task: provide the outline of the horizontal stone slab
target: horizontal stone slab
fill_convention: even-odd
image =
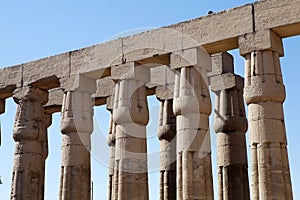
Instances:
[[[270,0],[268,1],[259,1],[254,4],[254,13],[255,27],[255,31],[270,29],[274,30],[277,34],[284,38],[294,36],[300,34],[300,0]]]
[[[170,61],[169,55],[176,52],[202,46],[209,54],[217,53],[241,47],[244,49],[243,52],[251,51],[256,48],[259,43],[264,47],[269,46],[274,47],[271,39],[271,45],[268,44],[268,37],[263,40],[256,40],[257,36],[264,32],[270,32],[269,36],[273,34],[269,29],[273,31],[280,37],[287,37],[300,34],[300,0],[289,1],[289,0],[272,0],[267,1],[261,1],[194,19],[130,36],[72,51],[11,67],[0,70],[0,97],[4,99],[11,96],[13,90],[17,87],[33,84],[37,87],[41,87],[47,89],[58,87],[59,83],[61,89],[67,89],[74,85],[74,74],[83,74],[87,77],[94,79],[103,78],[111,75],[111,67],[133,62],[145,65],[152,63],[167,65]],[[244,48],[239,44],[238,39],[243,40],[242,37],[246,37],[250,43],[245,42]],[[108,89],[102,88],[108,91],[97,91],[101,97],[109,94]],[[156,90],[151,89],[151,93]]]

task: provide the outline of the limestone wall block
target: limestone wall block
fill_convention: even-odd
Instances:
[[[249,108],[248,115],[249,120],[254,121],[262,119],[273,119],[284,120],[283,107],[281,103],[275,102],[258,102],[260,103],[253,104],[249,104],[248,107]]]
[[[176,118],[177,130],[192,129],[201,129],[208,130],[209,126],[209,124],[208,115],[204,114],[196,113],[189,113],[191,114],[179,115]]]
[[[177,152],[186,151],[191,151],[198,152],[202,149],[203,150],[205,149],[205,153],[206,152],[211,150],[205,148],[203,147],[210,146],[209,140],[207,140],[207,137],[211,137],[209,136],[209,132],[208,130],[188,129],[183,129],[181,130],[177,130]]]
[[[243,164],[247,163],[245,155],[246,155],[246,150],[245,146],[241,145],[221,145],[216,148],[218,149],[217,151],[219,152],[217,156],[218,156],[217,161],[218,159],[218,166],[227,166]]]
[[[226,146],[233,145],[243,145],[245,146],[246,142],[245,144],[246,139],[245,138],[245,134],[240,132],[241,131],[233,131],[235,132],[231,132],[225,133],[221,132],[217,133],[217,146],[222,146],[222,145]]]
[[[252,134],[250,134],[250,140],[252,144],[274,143],[286,143],[285,128],[284,122],[283,120],[271,119],[260,119],[262,120],[250,121],[249,124],[249,129]]]
[[[125,123],[127,124],[118,125],[117,129],[121,132],[116,135],[116,139],[123,138],[123,139],[130,138],[145,138],[145,133],[137,132],[138,130],[143,131],[145,130],[145,127],[141,125],[134,123]]]
[[[176,170],[176,165],[172,164],[172,163],[176,162],[176,142],[173,142],[169,143],[169,142],[165,140],[161,140],[160,143],[161,148],[160,155],[160,169],[164,171],[172,170]]]
[[[14,158],[14,164],[13,171],[16,173],[20,173],[20,171],[23,171],[23,174],[30,175],[34,174],[38,174],[43,173],[42,171],[44,163],[44,161],[41,161],[41,157],[40,154],[37,154],[25,153],[22,155],[16,155]],[[25,183],[23,182],[23,183],[23,184],[19,182],[18,184],[22,185],[24,188]],[[28,181],[28,186],[30,186],[32,182]],[[16,190],[18,188],[13,187],[12,190]],[[26,169],[30,169],[31,172],[28,173],[29,170],[27,171]],[[24,180],[23,176],[22,178],[23,180],[24,182]],[[39,182],[42,184],[45,184],[43,183]]]
[[[145,137],[146,139],[145,127],[140,126],[136,126],[136,124],[127,124],[127,125],[123,127],[119,125],[117,125],[116,145],[115,151],[116,149],[115,159],[118,160],[131,159],[135,160],[136,159],[141,160],[145,159],[146,153],[146,144]],[[137,131],[145,131],[144,132],[142,136],[140,132],[137,135]],[[125,128],[129,128],[128,130]],[[122,144],[122,146],[119,145]]]
[[[74,145],[72,140],[72,142],[68,142],[65,140],[68,140],[67,136],[63,136],[63,144],[62,148],[67,152],[71,152],[73,153],[65,154],[67,153],[62,154],[62,166],[75,166],[86,165],[88,162],[89,164],[89,154],[90,146],[83,146],[83,143],[75,144]],[[89,136],[91,135],[87,134],[85,135]],[[72,145],[69,144],[72,143]]]
[[[247,131],[247,119],[243,116],[236,116],[227,115],[227,116],[214,117],[214,129],[216,133],[222,132],[239,131],[243,132],[243,133]],[[219,114],[215,113],[215,116]]]
[[[15,155],[17,155],[22,156],[20,155],[28,153],[31,154],[33,157],[34,155],[41,156],[42,148],[42,143],[38,141],[31,141],[25,140],[27,141],[22,140],[24,141],[19,141],[15,142],[19,145],[20,148],[15,148]]]
[[[260,30],[262,31],[253,32],[245,34],[239,37],[238,41],[239,43],[240,54],[243,56],[252,52],[260,50],[269,50],[278,52],[280,56],[283,56],[284,54],[283,46],[281,37],[279,36],[271,30]]]

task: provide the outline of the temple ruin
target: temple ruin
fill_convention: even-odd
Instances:
[[[284,56],[283,38],[300,35],[300,0],[264,0],[195,19],[125,37],[77,50],[6,68],[0,69],[0,112],[5,113],[5,99],[12,97],[17,104],[17,110],[13,134],[15,142],[14,166],[12,177],[11,200],[25,200],[44,199],[45,162],[48,154],[47,129],[51,124],[51,115],[56,112],[61,112],[62,155],[59,200],[75,200],[90,199],[91,171],[90,161],[91,137],[93,130],[93,107],[103,105],[111,112],[111,119],[108,140],[110,151],[109,187],[108,188],[109,200],[149,200],[147,164],[146,128],[149,118],[147,95],[156,95],[161,104],[159,119],[158,137],[160,142],[160,184],[160,199],[207,200],[214,199],[214,192],[222,200],[251,199],[256,200],[279,199],[293,200],[285,127],[283,105],[286,94],[281,72],[280,57]],[[227,51],[239,48],[240,55],[245,59],[245,77],[234,74],[233,58]],[[217,135],[217,166],[212,166],[210,148],[209,127],[214,128]],[[212,167],[218,170],[218,191],[213,191]],[[245,134],[248,129],[250,133],[250,147],[246,146]],[[209,124],[208,118],[214,110],[214,124]],[[211,94],[215,94],[215,106],[211,102]],[[248,176],[248,165],[251,165],[251,180]],[[247,155],[247,148],[251,148],[251,154]],[[247,163],[247,156],[251,158],[251,163]],[[248,108],[248,117],[244,110]]]

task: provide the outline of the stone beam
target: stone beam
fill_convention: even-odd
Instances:
[[[265,0],[263,1],[259,1],[254,4],[254,13],[255,27],[255,31],[263,30],[267,29],[271,29],[283,38],[298,35],[300,34],[300,0],[275,0],[269,1]]]
[[[7,87],[10,83],[28,85],[41,79],[56,76],[59,80],[63,80],[77,73],[83,73],[87,76],[94,79],[109,75],[109,72],[98,69],[104,69],[127,62],[135,61],[142,64],[145,61],[157,62],[162,64],[166,64],[169,58],[165,55],[172,52],[205,44],[207,49],[214,49],[215,52],[226,47],[212,47],[208,44],[220,41],[231,49],[238,47],[237,42],[237,37],[243,33],[252,31],[252,24],[251,5],[244,6],[232,9],[222,12],[181,23],[145,32],[131,36],[114,40],[85,48],[68,52],[15,66],[12,68],[8,68],[0,70],[1,81],[0,90]],[[234,38],[234,41],[226,44]],[[10,76],[14,76],[14,81]],[[6,75],[8,72],[10,77]]]
[[[12,96],[12,94],[15,88],[20,87],[21,87],[22,83],[22,65],[18,66],[16,66],[0,69],[0,81],[1,79],[0,86],[0,98],[3,99],[7,98]]]
[[[261,1],[191,20],[122,38],[73,51],[68,52],[0,70],[0,76],[1,80],[0,85],[1,98],[6,98],[11,96],[14,89],[21,86],[32,85],[46,89],[58,87],[59,83],[61,88],[69,87],[65,83],[72,84],[74,75],[80,73],[92,79],[99,79],[110,75],[110,67],[130,62],[135,62],[138,64],[145,64],[154,63],[164,65],[168,63],[170,58],[170,53],[201,46],[210,54],[231,50],[239,47],[238,38],[246,34],[250,37],[252,32],[273,30],[278,36],[283,38],[300,34],[300,0],[295,0],[291,2],[288,0],[271,0],[267,1]]]

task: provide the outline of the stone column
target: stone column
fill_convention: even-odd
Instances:
[[[166,91],[168,89],[163,89],[157,90],[159,87],[156,90],[156,95],[160,103],[159,125],[158,130],[158,137],[160,141],[160,200],[176,200],[176,136],[176,118],[173,112],[173,95],[168,97],[166,94],[172,94]]]
[[[48,100],[48,91],[43,90],[35,87],[27,86],[16,89],[13,94],[14,100],[18,104],[14,128],[13,136],[16,143],[15,150],[14,164],[12,180],[12,184],[11,199],[27,199],[25,200],[37,199],[41,200],[44,199],[44,188],[45,166],[45,160],[48,154],[47,143],[47,127],[49,123],[44,120],[44,111],[43,107]]]
[[[178,70],[175,79],[174,102],[173,109],[176,116],[177,142],[177,199],[181,200],[204,199],[209,200],[213,199],[213,188],[211,162],[210,136],[209,127],[209,116],[211,112],[211,102],[207,82],[207,74],[206,70],[211,68],[211,60],[209,55],[197,48],[182,51],[181,53],[171,55],[171,66]]]
[[[5,99],[2,99],[0,96],[0,114],[3,114],[5,111]]]
[[[227,52],[213,55],[212,58],[212,64],[213,70],[210,78],[211,88],[215,95],[214,128],[217,135],[217,153],[218,175],[218,187],[219,189],[218,194],[219,200],[234,200],[238,199],[243,200],[249,200],[250,198],[249,192],[248,171],[246,145],[245,133],[247,129],[247,120],[245,114],[243,95],[243,78],[234,74],[233,57]]]
[[[149,81],[149,69],[142,66],[135,66],[135,63],[129,63],[112,68],[112,77],[116,80],[120,80],[116,83],[113,112],[113,120],[116,125],[115,164],[115,170],[114,174],[116,187],[114,189],[114,195],[113,199],[124,200],[147,200],[148,198],[147,150],[146,139],[146,128],[149,118],[147,100],[147,96],[145,84]]]
[[[113,117],[111,113],[110,122],[110,123],[108,135],[108,145],[110,150],[109,165],[109,172],[108,189],[108,199],[111,200],[113,199],[113,189],[115,184],[114,181],[114,172],[115,154],[115,140],[116,136],[115,129],[116,131],[115,127],[116,127],[114,122],[113,121]]]
[[[4,113],[5,111],[5,98],[2,99],[0,96],[0,115]],[[0,125],[0,148],[2,144],[1,127],[1,123]]]
[[[59,196],[61,200],[73,200],[90,199],[91,197],[90,193],[91,185],[90,153],[91,147],[90,136],[93,130],[93,105],[91,101],[91,95],[96,90],[95,81],[80,75],[77,75],[73,89],[65,92],[63,101],[61,129],[62,135],[62,163],[61,167],[60,190]]]
[[[288,159],[286,134],[283,110],[283,104],[286,95],[281,73],[280,58],[283,54],[282,39],[272,31],[268,30],[259,32],[247,34],[239,38],[240,52],[246,59],[245,66],[245,82],[244,95],[248,106],[251,154],[252,170],[252,197],[254,200],[277,199],[292,199],[292,191]]]

